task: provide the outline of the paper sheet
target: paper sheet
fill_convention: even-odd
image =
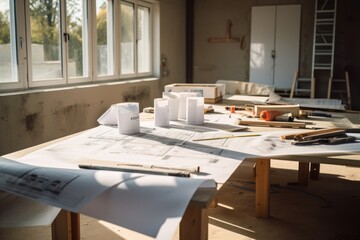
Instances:
[[[261,132],[261,136],[230,138],[197,142],[192,140],[202,138],[210,138],[243,133],[231,133],[206,126],[188,126],[181,122],[172,122],[168,128],[154,127],[154,123],[150,121],[141,123],[140,133],[131,136],[119,134],[116,127],[100,126],[89,130],[68,139],[34,152],[19,159],[19,163],[1,158],[0,166],[0,189],[44,203],[71,211],[78,212],[110,222],[159,239],[171,239],[190,200],[197,189],[205,185],[214,187],[214,181],[222,183],[228,179],[244,158],[269,157],[292,155],[318,155],[330,153],[340,153],[359,152],[360,146],[359,140],[355,143],[338,145],[294,146],[289,141],[281,142],[279,137],[284,131]],[[193,174],[191,178],[181,178],[109,171],[78,170],[77,166],[78,162],[85,159],[108,160],[133,163],[181,167],[189,167],[200,166],[200,174]],[[28,183],[24,176],[35,177],[31,175],[36,174],[36,180],[40,177],[60,180],[64,184],[62,189],[54,191],[51,186],[48,191],[48,185]],[[226,115],[213,114],[207,121],[215,122],[225,117],[231,125],[231,119]],[[360,134],[351,134],[359,138]]]
[[[11,193],[70,211],[77,212],[110,222],[133,230],[158,239],[171,239],[175,232],[188,204],[196,190],[200,187],[215,188],[215,182],[210,179],[201,179],[183,178],[111,171],[103,171],[75,169],[77,165],[75,159],[81,156],[88,156],[88,152],[82,151],[76,152],[76,148],[70,147],[72,143],[71,138],[68,143],[55,144],[46,149],[39,150],[22,158],[18,162],[0,158],[0,189]],[[98,145],[90,145],[89,149],[94,146],[93,151],[99,150]],[[58,166],[56,168],[44,167],[52,165]],[[5,222],[4,226],[9,226],[10,222]],[[35,165],[23,164],[25,163],[34,163]],[[116,131],[116,127],[110,129]]]

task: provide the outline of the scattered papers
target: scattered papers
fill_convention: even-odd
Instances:
[[[164,176],[157,176],[110,171],[100,171],[43,167],[31,165],[0,158],[0,189],[17,195],[73,212],[77,212],[122,226],[158,239],[171,239],[192,196],[199,187],[208,187],[215,188],[214,180],[180,178]],[[44,150],[40,150],[33,155],[31,154],[20,160],[26,162],[36,161]],[[49,165],[55,162],[50,161]]]
[[[274,104],[298,104],[301,106],[299,107],[308,108],[319,109],[338,110],[345,110],[345,106],[341,104],[341,100],[337,99],[312,98],[284,98],[273,92],[272,92],[269,97],[267,103]]]

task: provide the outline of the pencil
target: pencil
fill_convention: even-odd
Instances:
[[[200,141],[215,140],[224,139],[231,138],[246,137],[261,136],[260,134],[249,134],[245,135],[238,135],[224,136],[220,137],[206,138],[193,139],[193,141]]]

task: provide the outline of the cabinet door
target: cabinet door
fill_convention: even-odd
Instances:
[[[275,87],[278,89],[290,89],[294,73],[298,69],[299,53],[300,31],[301,7],[300,5],[282,5],[276,7],[276,14],[275,55],[274,83]]]
[[[259,83],[269,85],[273,85],[278,89],[290,89],[294,72],[298,69],[300,32],[301,5],[281,5],[279,6],[252,7],[251,28],[250,65],[249,77],[251,82]]]
[[[274,66],[274,62],[272,56],[272,52],[275,46],[275,20],[276,6],[262,6],[260,7],[252,7],[251,20],[251,34],[250,57],[250,66],[249,77],[251,82],[269,85],[273,85]]]

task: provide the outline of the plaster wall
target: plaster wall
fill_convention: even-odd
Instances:
[[[0,155],[8,153],[64,136],[97,126],[96,120],[112,104],[120,102],[133,101],[140,103],[140,110],[153,104],[153,98],[160,97],[164,85],[175,82],[185,82],[185,0],[166,0],[160,2],[160,26],[159,30],[160,34],[158,51],[167,58],[167,66],[168,74],[162,78],[157,69],[157,79],[124,81],[118,83],[114,83],[46,90],[27,91],[22,93],[0,94]]]
[[[300,37],[299,60],[299,77],[310,78],[312,70],[312,56],[315,1],[309,0],[194,0],[194,55],[193,78],[195,83],[213,83],[220,79],[227,80],[232,80],[249,81],[249,63],[250,45],[251,17],[251,6],[257,6],[276,5],[297,4],[301,4],[301,20]],[[339,79],[344,79],[345,70],[349,70],[349,76],[350,82],[352,109],[360,109],[360,98],[357,97],[357,90],[360,89],[360,52],[359,48],[360,34],[360,1],[354,0],[338,0],[337,5],[335,42],[334,65],[334,78]],[[232,37],[237,37],[243,39],[242,42],[232,43],[209,43],[207,38],[216,37],[226,37],[226,20],[231,20],[232,24]],[[326,98],[328,87],[328,74],[324,76],[316,72],[315,94],[317,98]],[[334,98],[342,99],[347,94],[344,93],[331,96]],[[334,87],[335,90],[343,90],[345,85],[339,85]]]
[[[312,43],[313,39],[314,1],[310,0],[257,0],[259,1],[247,0],[242,1],[234,0],[195,0],[194,37],[194,82],[199,83],[213,83],[220,79],[227,80],[232,80],[249,81],[249,65],[250,43],[251,21],[251,7],[255,6],[301,4],[302,15],[301,20],[300,52],[299,69],[301,75],[310,76],[311,72]],[[241,42],[227,42],[214,43],[208,42],[208,38],[219,37],[225,37],[226,33],[226,20],[232,21],[232,26],[231,30],[233,38],[240,38]]]

